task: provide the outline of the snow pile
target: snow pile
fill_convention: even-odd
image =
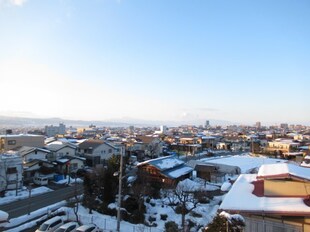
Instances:
[[[178,183],[181,185],[183,185],[187,186],[188,189],[192,191],[200,191],[198,190],[205,191],[214,191],[219,189],[219,186],[212,184],[211,184],[200,178],[196,178],[192,180],[188,179],[186,179]]]
[[[8,213],[5,212],[0,210],[0,225],[2,221],[3,222],[6,222],[7,221],[9,216]]]
[[[76,183],[83,183],[83,180],[79,178],[72,178],[68,175],[67,174],[66,178],[63,179],[56,182],[55,181],[53,182],[57,184],[61,184]]]
[[[244,223],[245,223],[245,221],[243,217],[239,214],[230,214],[224,211],[223,210],[220,214],[220,216],[224,217],[225,218],[230,222],[235,221],[240,221]]]
[[[5,204],[7,204],[14,201],[28,198],[29,196],[29,190],[25,187],[24,187],[20,190],[18,190],[17,195],[16,197],[16,190],[14,190],[6,191],[5,196],[6,197],[0,198],[0,205]],[[54,191],[46,187],[42,186],[43,187],[33,188],[31,190],[31,196],[33,196],[48,192],[52,191]]]
[[[221,191],[225,192],[229,191],[230,188],[232,184],[229,182],[224,182],[221,187]]]

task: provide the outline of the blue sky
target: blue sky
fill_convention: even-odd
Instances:
[[[8,101],[1,101],[0,114],[21,114],[42,117],[60,117],[68,119],[103,120],[122,118],[132,118],[148,120],[201,122],[207,119],[227,120],[233,122],[253,124],[258,120],[265,124],[286,122],[310,124],[310,4],[308,0],[237,1],[142,0],[0,0],[0,83],[2,87],[2,96],[7,96]]]

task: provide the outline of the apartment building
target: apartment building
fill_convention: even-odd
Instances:
[[[25,134],[22,134],[18,135],[0,135],[0,151],[2,151],[2,152],[11,150],[15,149],[19,147],[25,146],[32,147],[44,147],[44,136],[40,135]]]
[[[5,192],[3,191],[9,190],[18,189],[22,187],[23,171],[22,159],[18,153],[16,152],[6,152],[8,153],[4,153],[0,154],[0,192]]]

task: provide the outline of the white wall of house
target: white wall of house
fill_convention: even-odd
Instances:
[[[61,149],[56,152],[56,157],[59,158],[60,158],[64,156],[69,156],[73,157],[75,156],[75,152],[76,150],[74,148],[70,147],[66,146],[68,147],[65,147]]]
[[[47,154],[49,153],[41,151],[37,150],[38,151],[34,151],[23,156],[23,162],[29,162],[36,159],[41,160],[47,160]]]
[[[70,172],[75,172],[79,169],[83,168],[84,166],[84,161],[79,159],[72,159],[71,161],[70,159],[70,164],[69,168]]]
[[[19,155],[15,154],[14,155],[8,154],[1,154],[0,157],[0,177],[1,175],[0,182],[0,191],[7,190],[12,190],[18,188],[18,189],[22,187],[22,174],[23,172],[22,159]]]
[[[113,154],[117,154],[117,153],[116,149],[106,144],[101,144],[101,145],[94,149],[93,151],[93,155],[96,156],[100,156],[100,160],[106,160],[112,157]]]

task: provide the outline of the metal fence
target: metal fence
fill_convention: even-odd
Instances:
[[[292,225],[279,222],[269,221],[251,218],[246,218],[245,221],[246,221],[245,232],[301,232],[303,231],[302,226]]]
[[[80,214],[79,219],[79,221],[84,224],[93,223],[97,225],[102,231],[107,232],[116,232],[117,220],[111,218],[111,219],[104,218],[100,215],[95,215],[88,214],[81,216]],[[131,224],[125,221],[121,221],[120,230],[122,232],[163,232],[164,230],[159,229],[155,227],[150,227],[142,224],[136,225]]]

